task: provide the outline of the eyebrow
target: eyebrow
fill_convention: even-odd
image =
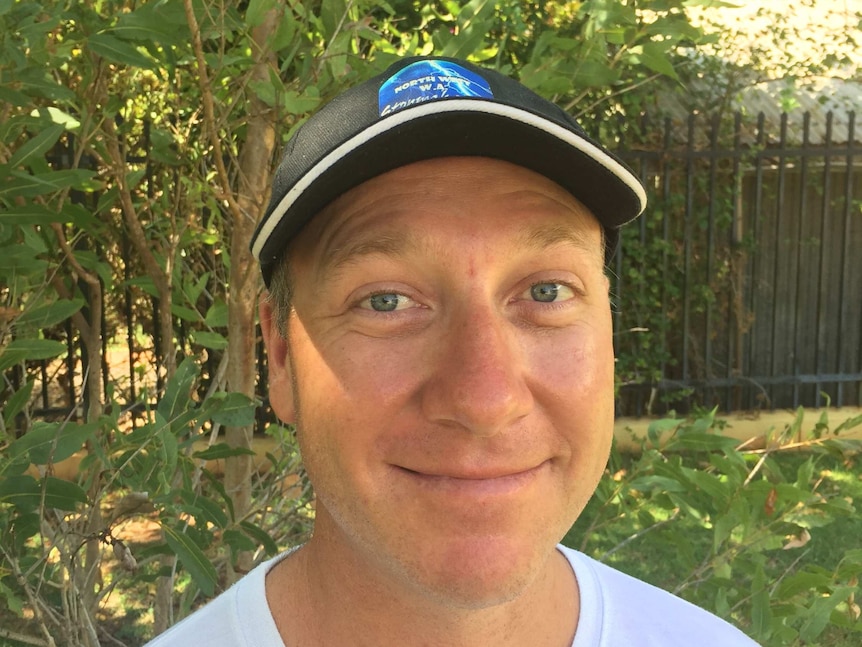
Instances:
[[[532,228],[522,234],[522,240],[521,244],[527,247],[540,250],[559,244],[568,244],[587,252],[601,251],[601,240],[597,246],[595,240],[581,229],[574,226],[553,225],[549,226],[540,225]]]
[[[402,257],[417,253],[425,246],[417,232],[394,229],[376,234],[373,238],[358,237],[330,250],[324,250],[320,264],[321,270],[325,273],[332,273],[365,257],[376,255],[392,257]],[[601,255],[601,244],[574,226],[554,225],[537,225],[520,233],[518,243],[519,247],[541,251],[557,245],[570,245],[588,253]]]
[[[393,227],[376,233],[372,236],[364,236],[361,232],[355,237],[350,236],[350,221],[346,220],[330,231],[323,234],[321,241],[323,248],[319,263],[320,270],[325,273],[336,272],[347,265],[357,262],[362,258],[377,255],[393,258],[408,256],[428,247],[420,232]],[[553,224],[541,223],[530,225],[528,212],[524,214],[525,228],[518,235],[517,243],[519,247],[540,251],[558,245],[567,244],[588,253],[597,253],[603,262],[602,239],[596,242],[583,225],[583,213],[569,214],[564,224]],[[512,196],[514,202],[520,196],[517,191]]]
[[[345,266],[355,262],[364,257],[375,255],[379,255],[392,257],[408,255],[412,252],[418,251],[422,246],[415,232],[410,232],[396,229],[375,234],[374,238],[361,236],[331,249],[324,248],[320,265],[323,272],[334,272]]]

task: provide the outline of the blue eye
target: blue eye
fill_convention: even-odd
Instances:
[[[366,298],[360,303],[360,307],[373,310],[377,312],[390,312],[407,308],[416,305],[414,301],[404,295],[396,293],[379,293]]]
[[[529,298],[537,302],[550,303],[560,300],[566,300],[574,297],[574,291],[569,287],[563,284],[554,282],[546,282],[532,285],[529,290]]]
[[[369,305],[376,311],[387,312],[397,310],[399,299],[399,295],[395,294],[378,294],[369,298]]]

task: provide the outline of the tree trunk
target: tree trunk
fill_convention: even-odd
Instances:
[[[102,319],[103,301],[102,286],[98,276],[88,271],[80,264],[68,242],[62,226],[57,223],[52,225],[61,252],[72,269],[72,276],[83,283],[82,289],[87,303],[86,313],[78,311],[72,318],[81,335],[87,359],[87,371],[85,384],[87,408],[85,415],[86,422],[93,423],[99,420],[104,408],[104,394],[102,386],[102,360],[103,340]],[[83,536],[88,537],[80,566],[74,567],[74,558],[70,558],[70,577],[69,585],[73,593],[69,602],[77,607],[71,615],[80,619],[79,625],[71,629],[84,647],[100,647],[95,629],[98,601],[97,584],[101,578],[101,559],[100,542],[95,538],[103,527],[100,503],[102,482],[100,466],[92,465],[90,473],[95,475],[90,484],[88,494],[91,501],[91,506],[84,520]],[[73,296],[58,276],[51,280],[60,296],[67,298]]]
[[[231,231],[231,256],[230,291],[228,299],[228,349],[227,386],[230,391],[242,393],[253,398],[255,393],[256,357],[256,318],[255,307],[259,284],[257,268],[249,248],[249,242],[254,228],[268,201],[272,159],[275,146],[275,111],[254,95],[248,108],[249,114],[246,138],[239,156],[240,183],[237,201],[239,212],[234,218]],[[225,489],[232,498],[237,520],[242,520],[251,508],[252,470],[253,464],[251,455],[241,455],[228,458],[225,465]],[[270,10],[261,24],[252,29],[252,44],[255,63],[251,74],[254,81],[267,81],[276,59],[268,48],[268,42],[278,23],[280,11]],[[250,449],[253,429],[251,425],[246,427],[230,427],[226,429],[226,441],[230,446]],[[238,557],[236,568],[241,574],[251,568],[251,554],[244,550]]]
[[[82,611],[89,619],[88,625],[91,631],[82,631],[87,647],[100,647],[94,629],[98,607],[97,583],[101,578],[101,548],[99,540],[91,539],[103,529],[100,495],[102,487],[101,469],[94,467],[92,473],[95,475],[90,486],[89,493],[92,504],[88,515],[86,533],[90,538],[87,543],[84,562],[84,580],[81,589],[81,601]],[[84,335],[84,343],[88,358],[89,371],[87,376],[88,408],[86,415],[87,422],[96,422],[103,412],[104,398],[102,387],[102,311],[103,305],[101,284],[96,277],[91,275],[88,280],[90,313],[91,317],[88,334]]]

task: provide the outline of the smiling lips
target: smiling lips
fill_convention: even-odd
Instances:
[[[477,495],[503,495],[512,493],[534,481],[550,465],[548,460],[536,466],[520,470],[487,470],[483,473],[465,473],[461,474],[421,472],[400,466],[394,466],[401,473],[409,477],[411,481],[423,488],[455,494],[459,493]]]

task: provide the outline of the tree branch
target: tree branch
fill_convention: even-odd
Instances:
[[[145,232],[133,204],[125,173],[125,161],[119,147],[119,140],[114,123],[111,119],[105,119],[103,127],[107,135],[105,143],[110,157],[112,172],[118,185],[123,217],[136,252],[140,255],[146,270],[153,280],[160,297],[170,292],[170,287],[163,272],[150,248]]]
[[[2,628],[0,628],[0,638],[5,638],[30,645],[34,645],[40,647],[49,647],[49,643],[39,638]]]
[[[65,285],[60,277],[55,274],[50,279],[51,284],[55,291],[61,299],[72,300],[72,295]],[[74,324],[85,338],[89,338],[90,334],[90,326],[86,319],[79,310],[72,315],[72,320]]]
[[[207,65],[204,55],[199,24],[194,13],[192,0],[183,0],[187,21],[192,35],[192,45],[198,68],[198,82],[202,97],[202,104],[204,112],[204,122],[213,148],[216,168],[221,188],[219,197],[227,202],[233,217],[238,221],[242,216],[242,211],[235,199],[232,192],[230,179],[224,164],[221,142],[217,130],[213,96],[211,91]]]
[[[663,75],[656,73],[636,83],[626,86],[599,99],[579,111],[579,115],[585,114],[602,104],[616,97],[630,92],[644,85],[654,81]],[[584,96],[585,93],[580,95],[563,107],[568,112],[574,108]]]
[[[125,159],[120,149],[118,136],[112,119],[105,119],[103,127],[106,134],[105,141],[111,163],[110,167],[118,186],[122,213],[133,247],[142,259],[145,269],[154,282],[161,305],[159,312],[159,328],[163,343],[163,359],[167,380],[173,375],[176,367],[176,357],[173,345],[173,325],[171,309],[172,300],[170,276],[167,270],[160,267],[153,252],[133,203],[125,172]]]

